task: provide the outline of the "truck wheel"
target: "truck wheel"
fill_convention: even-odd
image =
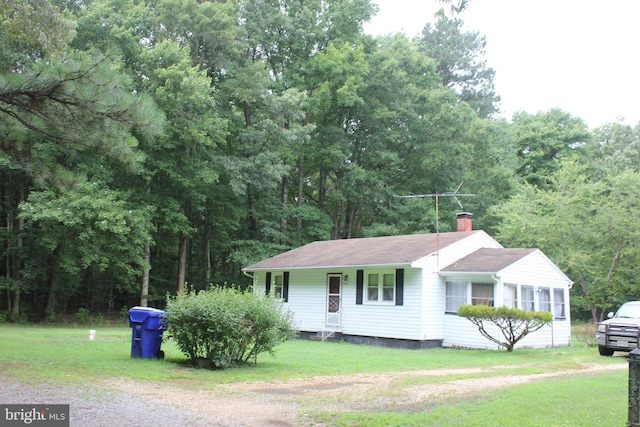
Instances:
[[[605,346],[600,345],[598,346],[599,354],[602,356],[613,356],[614,352],[614,350],[610,349]]]

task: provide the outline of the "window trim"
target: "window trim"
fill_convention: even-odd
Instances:
[[[282,273],[275,273],[273,276],[273,280],[272,289],[273,297],[277,299],[282,299],[283,297],[284,279],[284,274]]]
[[[518,308],[520,303],[519,293],[517,284],[508,283],[504,283],[502,289],[503,298],[502,305],[509,308]]]
[[[523,311],[532,312],[536,311],[536,299],[535,295],[536,293],[535,286],[531,285],[520,285],[521,292],[521,296],[520,307]],[[529,295],[525,295],[525,288],[527,291],[527,293],[530,293],[531,299],[525,298]]]
[[[445,283],[445,313],[457,314],[458,308],[462,305],[466,305],[468,302],[468,288],[469,282],[465,281],[457,280],[447,280]],[[459,295],[450,295],[448,291],[450,289],[448,285],[453,285],[459,288],[462,287],[464,292]],[[451,307],[448,302],[453,301],[455,305],[455,302],[459,300],[459,302],[456,307],[455,311],[449,308]]]
[[[365,272],[363,279],[363,303],[367,305],[396,305],[397,289],[397,273],[393,270],[369,270]],[[369,299],[369,281],[371,276],[377,276],[377,286],[376,284],[377,299]],[[386,288],[391,294],[391,300],[384,300],[384,292]],[[385,276],[391,278],[393,285],[391,286],[385,286]]]
[[[546,287],[539,287],[537,291],[538,297],[538,307],[537,311],[544,312],[549,312],[553,314],[552,294],[551,289],[554,288],[544,286]],[[544,294],[549,298],[546,300],[542,300],[542,295]],[[542,307],[543,303],[546,307],[544,308]]]
[[[495,294],[496,296],[495,287],[495,283],[479,282],[470,282],[470,289],[471,293],[470,304],[473,305],[483,305],[492,307],[495,306]],[[490,297],[474,296],[474,287],[477,289],[487,287],[485,288],[490,289]],[[488,304],[484,304],[483,301],[490,303]]]
[[[275,272],[267,272],[265,279],[265,295],[269,295],[275,299],[284,302],[288,302],[289,280],[289,276],[290,276],[288,271],[279,271]],[[279,288],[279,296],[277,291]]]
[[[563,320],[567,318],[566,310],[566,306],[565,289],[561,288],[553,288],[553,312],[552,312],[554,319]],[[556,308],[560,306],[561,308],[561,314],[559,315],[556,314]],[[563,300],[559,301],[555,298],[558,294],[562,295],[562,299]]]
[[[445,280],[445,314],[457,314],[457,310],[462,305],[480,305],[476,303],[482,299],[490,300],[490,306],[495,306],[496,290],[496,284],[487,282],[478,282],[466,280]],[[485,298],[473,297],[473,289],[474,285],[478,286],[479,285],[491,287],[491,298]],[[449,285],[464,286],[464,301],[461,299],[463,298],[461,294],[455,295],[449,295]],[[453,311],[449,302],[454,298],[458,300],[458,304],[456,310]]]
[[[568,317],[567,306],[566,289],[562,287],[529,285],[509,283],[503,283],[501,291],[497,293],[494,282],[492,305],[500,304],[500,306],[509,307],[509,303],[515,308],[528,312],[539,311],[546,311],[551,313],[554,319],[563,320]],[[471,280],[445,280],[444,303],[445,314],[457,314],[457,308],[454,312],[452,307],[457,304],[456,306],[474,304],[474,300],[480,300],[479,296],[473,297],[473,285],[491,285],[491,283]],[[464,285],[464,301],[460,291],[451,293],[453,291],[452,286],[460,287]],[[498,297],[502,297],[502,301],[497,301]],[[543,294],[549,298],[544,300]],[[514,295],[515,299],[510,298]]]

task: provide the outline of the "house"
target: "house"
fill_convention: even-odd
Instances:
[[[472,229],[472,214],[462,212],[458,217],[458,231],[452,232],[325,241],[317,241],[256,263],[243,269],[252,279],[255,292],[270,293],[282,299],[284,305],[294,313],[296,327],[303,337],[334,335],[350,342],[409,348],[453,347],[496,348],[496,344],[483,337],[472,323],[456,314],[458,306],[466,304],[502,305],[532,311],[551,311],[554,319],[552,324],[526,336],[515,346],[535,348],[568,345],[571,339],[570,326],[569,290],[573,282],[538,249],[505,248],[484,231]]]

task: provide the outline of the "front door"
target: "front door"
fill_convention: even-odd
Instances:
[[[341,325],[341,286],[342,274],[328,274],[327,295],[327,310],[326,325],[335,327]]]

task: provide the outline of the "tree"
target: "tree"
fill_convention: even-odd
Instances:
[[[377,38],[375,49],[366,57],[367,65],[366,84],[361,92],[363,101],[354,108],[351,128],[348,133],[349,165],[353,170],[356,181],[347,175],[346,183],[353,182],[357,184],[344,189],[351,200],[358,226],[354,235],[377,235],[411,233],[424,229],[433,223],[433,210],[403,202],[393,196],[407,192],[425,192],[425,188],[435,188],[446,179],[442,170],[436,171],[430,168],[435,164],[427,160],[430,156],[447,158],[446,150],[453,155],[460,145],[458,140],[452,137],[451,144],[441,144],[442,139],[452,135],[445,135],[449,129],[440,125],[449,120],[456,120],[453,116],[460,112],[454,108],[455,98],[449,90],[441,86],[433,60],[420,54],[416,45],[401,34]]]
[[[5,1],[0,4],[0,20],[3,24],[0,28],[0,70],[15,70],[28,65],[44,56],[64,51],[75,34],[75,23],[69,19],[49,0],[32,1],[28,0],[15,0],[10,2]]]
[[[640,231],[630,225],[631,218],[635,218],[640,201],[640,174],[632,170],[613,170],[597,181],[587,174],[589,167],[574,160],[566,159],[558,164],[556,172],[550,175],[548,189],[542,189],[529,184],[523,185],[515,195],[492,211],[500,219],[496,227],[498,239],[512,246],[539,247],[566,273],[575,280],[578,285],[573,287],[572,309],[586,310],[594,322],[601,320],[606,312],[637,295],[640,285],[636,277],[636,264],[640,255]]]
[[[164,133],[148,151],[149,155],[147,166],[148,172],[152,175],[149,189],[167,199],[163,203],[178,207],[172,214],[173,220],[165,228],[177,233],[178,253],[177,288],[180,293],[186,283],[187,260],[187,243],[194,230],[193,220],[203,215],[207,197],[212,197],[202,187],[216,183],[219,173],[214,166],[220,166],[216,145],[223,140],[225,121],[218,116],[210,80],[206,72],[191,64],[188,49],[181,49],[175,42],[163,41],[142,55],[143,71],[147,79],[142,87],[151,94],[167,116],[168,125]],[[166,220],[166,216],[156,222]]]
[[[450,5],[450,10],[454,13],[460,13],[467,9],[467,8],[469,4],[472,0],[438,0],[439,2]]]
[[[28,260],[31,266],[27,267],[23,256],[37,246],[38,235],[27,233],[26,217],[19,215],[18,207],[34,188],[54,191],[72,188],[85,180],[83,174],[93,166],[96,172],[110,162],[117,162],[120,173],[140,168],[143,157],[137,147],[139,141],[156,136],[162,129],[164,118],[148,97],[133,89],[119,62],[94,51],[69,50],[69,43],[75,34],[75,24],[51,2],[45,0],[36,2],[4,2],[0,7],[3,25],[0,29],[1,70],[0,77],[0,133],[4,134],[0,148],[0,174],[6,178],[2,209],[8,230],[6,243],[8,264],[7,281],[13,297],[10,306],[11,316],[16,316],[20,306],[20,291],[29,286],[27,277],[21,277],[37,261],[48,263],[47,255]]]
[[[613,122],[605,125],[594,130],[592,139],[586,148],[587,154],[589,161],[593,163],[594,173],[600,176],[610,169],[629,168],[638,171],[640,167],[640,125],[632,126],[619,122]]]
[[[47,318],[54,318],[57,303],[67,302],[72,298],[77,288],[84,287],[89,308],[102,298],[107,299],[112,295],[105,295],[98,283],[98,277],[90,273],[103,273],[107,271],[111,280],[117,278],[116,287],[122,290],[133,290],[145,261],[142,249],[149,233],[149,210],[135,206],[126,199],[126,195],[107,189],[98,183],[79,183],[74,189],[32,191],[27,200],[21,207],[21,217],[25,222],[26,237],[36,240],[29,245],[28,260],[24,270],[25,279],[31,279],[31,283],[46,283],[46,288],[35,290],[46,294],[45,314]],[[48,262],[40,264],[34,261],[43,258]]]
[[[493,307],[481,305],[464,305],[459,308],[457,315],[466,318],[478,327],[480,333],[489,340],[505,348],[508,352],[512,352],[516,344],[527,335],[536,331],[549,324],[553,321],[551,312],[530,312],[514,308],[502,307]],[[493,325],[498,328],[503,338],[497,337],[489,329],[489,325]]]
[[[376,7],[368,0],[295,1],[123,0],[45,0],[2,3],[0,111],[0,178],[3,190],[0,197],[2,270],[0,284],[13,301],[8,308],[19,310],[20,288],[29,293],[22,310],[40,313],[47,302],[42,283],[58,282],[53,308],[74,309],[83,304],[110,308],[136,304],[140,293],[132,291],[131,280],[142,281],[142,302],[162,304],[164,295],[191,283],[199,289],[223,282],[250,285],[239,267],[313,240],[435,230],[435,206],[421,201],[401,201],[393,195],[453,190],[463,180],[467,191],[486,195],[468,202],[477,213],[510,192],[515,152],[507,125],[480,120],[475,106],[461,100],[462,89],[444,86],[436,61],[420,51],[419,42],[402,36],[375,39],[361,32]],[[113,234],[95,231],[93,213],[77,208],[74,197],[96,199],[86,205],[96,210],[105,199],[133,208],[130,216],[148,221],[134,233],[139,254],[109,251],[113,268],[92,260],[83,250],[118,240]],[[58,220],[48,207],[68,202],[83,220],[78,224]],[[454,203],[441,203],[441,218],[453,217]],[[130,256],[139,273],[122,270]],[[19,211],[20,205],[33,207],[38,216]],[[462,33],[453,23],[446,36]],[[51,262],[60,262],[53,278]],[[90,234],[93,244],[79,240]],[[469,62],[478,66],[479,56]]]
[[[434,25],[427,23],[423,29],[420,41],[420,51],[427,56],[436,60],[438,72],[442,79],[442,84],[446,87],[454,89],[461,101],[467,102],[481,118],[489,118],[499,110],[496,105],[500,99],[495,93],[493,82],[495,71],[486,65],[486,61],[482,59],[485,53],[486,41],[485,37],[481,37],[478,32],[462,32],[463,21],[457,18],[448,18],[442,11],[437,14],[438,20]]]
[[[517,155],[521,163],[515,172],[527,182],[545,189],[549,184],[549,178],[557,168],[558,164],[557,160],[582,150],[585,145],[590,139],[590,134],[585,122],[581,119],[559,109],[551,109],[550,111],[533,114],[522,112],[515,113],[513,119],[513,131],[516,142]]]

